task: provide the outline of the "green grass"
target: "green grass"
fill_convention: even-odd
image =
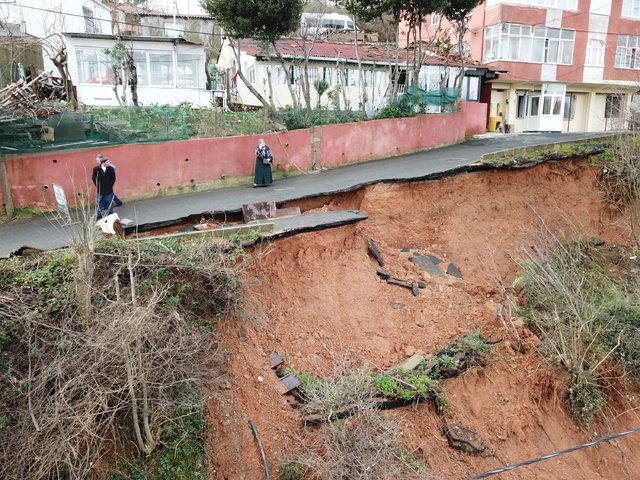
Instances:
[[[17,222],[23,221],[34,217],[43,215],[49,213],[55,212],[55,210],[49,209],[26,207],[20,208],[14,210],[13,214],[10,218],[4,210],[0,213],[0,224],[4,223]]]
[[[479,163],[498,167],[515,166],[533,164],[551,160],[558,160],[572,158],[590,158],[592,162],[599,162],[602,157],[606,157],[611,152],[612,138],[603,138],[577,141],[537,147],[529,147],[521,149],[517,149],[485,155]]]
[[[164,433],[163,446],[157,450],[149,457],[130,458],[118,460],[115,471],[106,480],[206,480],[205,466],[205,446],[204,429],[205,421],[201,412],[195,412],[166,427]]]
[[[133,107],[92,108],[88,111],[94,118],[116,126],[121,131],[115,135],[120,135],[119,140],[123,141],[160,140],[172,140],[203,137],[219,137],[258,134],[270,131],[273,127],[273,123],[265,112],[224,112],[219,109],[207,108],[194,108],[188,103],[183,103],[176,106],[164,105]]]

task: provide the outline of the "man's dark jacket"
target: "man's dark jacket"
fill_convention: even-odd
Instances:
[[[113,187],[116,181],[116,174],[115,169],[111,166],[106,167],[105,171],[103,171],[101,166],[98,165],[93,168],[92,176],[92,180],[97,189],[97,194],[104,195],[113,193]]]

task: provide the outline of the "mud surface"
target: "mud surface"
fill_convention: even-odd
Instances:
[[[304,210],[359,209],[370,218],[355,225],[283,239],[254,251],[255,263],[246,279],[251,290],[244,319],[221,328],[229,371],[209,400],[209,479],[263,479],[260,455],[248,425],[249,418],[258,426],[273,471],[286,455],[300,448],[301,423],[299,415],[277,391],[278,381],[270,367],[269,352],[280,351],[289,366],[316,374],[330,374],[335,365],[346,360],[366,362],[386,369],[415,353],[431,353],[471,330],[480,331],[483,337],[504,341],[494,346],[490,365],[444,382],[449,402],[445,415],[448,423],[464,425],[480,435],[492,455],[473,457],[450,448],[442,433],[442,421],[427,404],[383,412],[402,423],[404,445],[429,466],[433,478],[456,479],[588,441],[593,434],[602,435],[640,424],[637,413],[627,412],[606,424],[594,425],[589,433],[577,427],[563,404],[565,375],[546,366],[535,352],[536,339],[531,334],[527,353],[514,353],[495,313],[500,300],[494,277],[512,282],[518,269],[512,257],[535,236],[542,219],[552,226],[570,221],[582,232],[616,244],[629,244],[625,226],[606,208],[596,182],[597,172],[581,162],[562,162],[543,165],[527,170],[474,173],[430,182],[372,186],[357,192],[296,203]],[[640,469],[640,435],[529,466],[494,478],[515,479],[634,479]],[[376,274],[377,262],[368,252],[368,239],[374,239],[385,261],[385,268],[393,277],[427,285],[414,297],[411,290],[388,284]],[[459,268],[462,277],[429,275],[407,259],[415,251],[442,259],[443,273],[450,262]],[[620,411],[638,406],[620,403]]]

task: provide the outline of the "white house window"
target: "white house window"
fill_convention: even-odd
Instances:
[[[110,65],[104,54],[100,51],[95,49],[89,50],[78,50],[76,53],[79,77],[79,83],[84,84],[104,84],[109,85],[113,84],[113,73]]]
[[[597,39],[592,39],[588,41],[585,63],[586,66],[603,66],[604,62],[605,42],[601,40]]]
[[[148,75],[149,77],[149,72],[146,52],[134,51],[133,54],[134,63],[136,67],[136,70],[138,85],[143,86],[147,86],[149,83]]]
[[[184,32],[185,28],[183,23],[164,22],[164,34],[169,37],[184,37]]]
[[[536,63],[571,64],[573,57],[573,51],[575,40],[575,31],[571,30],[516,24],[505,24],[492,25],[485,29],[484,54],[485,61],[503,60]]]
[[[617,45],[615,67],[619,68],[640,69],[640,36],[619,35]]]
[[[197,54],[179,53],[177,55],[177,86],[187,88],[204,88],[204,82],[205,78],[203,60],[202,56]],[[255,68],[252,67],[249,71],[250,75],[253,74],[253,80],[249,80],[254,83],[256,79],[256,73]]]
[[[435,13],[431,13],[430,20],[430,25],[432,26],[436,26],[438,25],[440,21],[440,17],[439,14]]]
[[[90,7],[83,6],[82,9],[84,19],[85,29],[85,33],[95,34],[96,33],[100,33],[100,28],[98,22],[94,16],[94,12]]]
[[[566,10],[578,10],[578,0],[487,0],[487,8],[489,8],[504,3],[529,6],[543,8],[552,8]]]
[[[332,83],[332,68],[328,67],[322,67],[322,79],[328,83],[330,86]]]
[[[626,17],[635,18],[640,18],[640,0],[623,0],[622,11],[622,16]]]
[[[276,69],[276,83],[279,85],[286,85],[287,83],[285,71],[281,66],[277,66]]]
[[[150,80],[149,85],[154,86],[173,86],[173,81],[174,77],[173,72],[173,59],[171,53],[152,53],[148,53],[150,69]]]

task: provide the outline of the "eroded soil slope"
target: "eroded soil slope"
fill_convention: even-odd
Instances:
[[[591,433],[578,429],[563,405],[563,374],[545,366],[532,348],[525,354],[514,353],[495,313],[501,299],[494,278],[498,275],[510,284],[518,269],[511,256],[518,256],[518,246],[529,242],[543,220],[550,225],[572,223],[583,233],[617,244],[629,243],[624,226],[605,206],[596,181],[597,172],[582,162],[544,164],[533,169],[469,174],[431,182],[374,186],[351,194],[306,201],[302,209],[360,208],[370,219],[356,225],[283,239],[255,251],[256,263],[247,277],[251,290],[246,319],[223,329],[229,373],[210,400],[210,479],[263,479],[260,456],[246,421],[253,420],[261,434],[273,470],[287,453],[300,449],[301,417],[277,391],[278,383],[266,355],[275,350],[281,353],[290,367],[316,374],[330,374],[334,366],[346,359],[363,361],[385,368],[404,360],[415,351],[432,352],[471,330],[480,331],[484,338],[504,340],[493,349],[490,366],[444,382],[449,402],[445,417],[478,431],[494,454],[484,458],[472,457],[449,448],[441,433],[441,421],[428,404],[385,412],[402,423],[404,444],[429,466],[434,478],[459,478],[587,441]],[[636,478],[640,469],[640,435],[494,477],[514,479]],[[408,290],[386,284],[375,275],[377,265],[367,252],[367,239],[375,239],[393,275],[413,281],[424,279],[426,285],[417,298]],[[402,247],[439,257],[460,267],[462,279],[429,277],[410,262]],[[640,424],[636,413],[625,413],[609,423],[594,426],[593,431],[602,434]]]

